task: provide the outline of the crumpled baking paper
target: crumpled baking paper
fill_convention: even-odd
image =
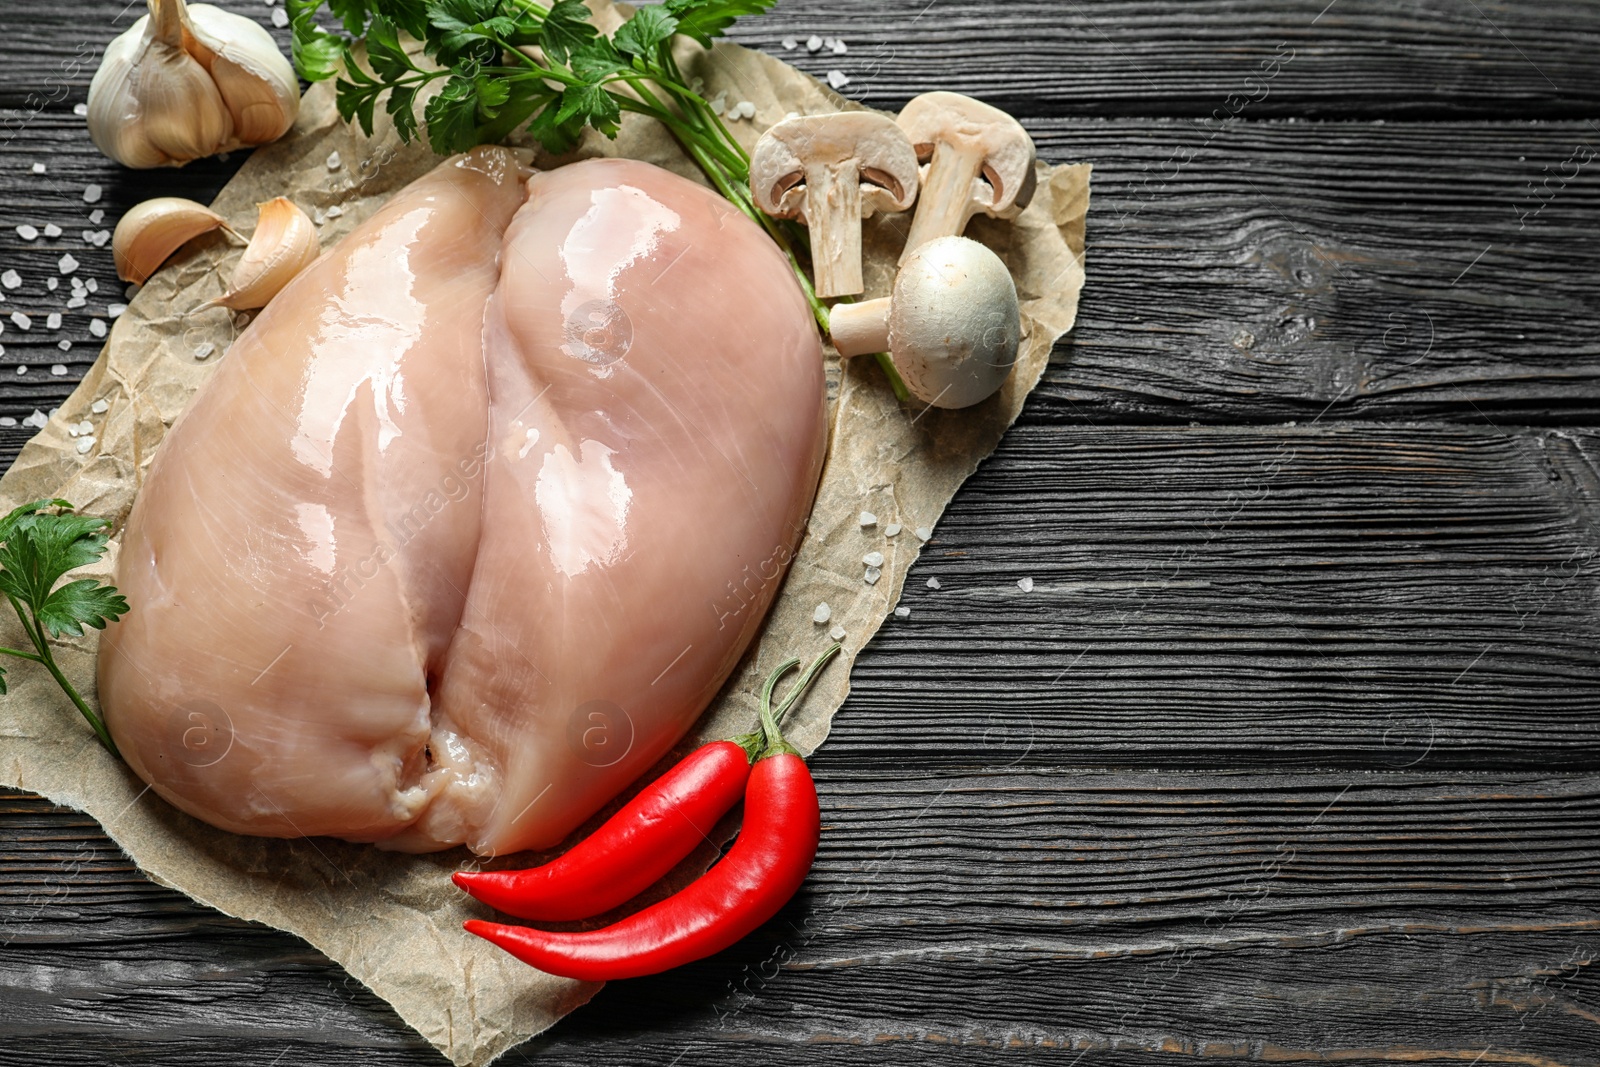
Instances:
[[[292,932],[314,945],[391,1004],[402,1018],[458,1065],[484,1065],[586,1002],[600,987],[541,974],[461,929],[461,921],[484,911],[449,884],[448,873],[473,860],[462,850],[431,856],[402,855],[325,838],[294,840],[251,838],[219,831],[171,808],[104,750],[44,671],[19,663],[9,672],[13,691],[0,702],[0,782],[91,813],[150,878],[222,911]],[[1081,285],[1089,167],[1040,165],[1037,197],[1014,224],[978,218],[968,230],[1007,260],[1022,299],[1025,340],[1018,364],[999,395],[974,408],[951,412],[898,404],[873,360],[829,361],[830,448],[808,532],[758,643],[693,732],[663,766],[701,739],[732,736],[755,727],[758,684],[783,658],[814,655],[841,626],[846,650],[786,722],[786,734],[806,753],[821,743],[848,690],[849,664],[896,604],[907,571],[955,490],[993,450],[1041,376],[1054,341],[1072,326]],[[244,321],[220,310],[189,316],[191,308],[220,293],[239,250],[217,237],[200,240],[145,286],[118,321],[92,370],[0,482],[0,505],[60,496],[87,512],[124,521],[150,460],[166,431],[213,371]],[[327,221],[319,233],[328,248],[401,187],[437,164],[425,146],[403,146],[386,125],[370,140],[337,119],[330,82],[309,91],[296,127],[285,139],[254,154],[213,205],[239,231],[253,227],[256,203],[284,194]],[[745,145],[786,115],[856,107],[777,59],[723,42],[708,54],[690,46],[681,57],[691,75],[705,79],[706,95],[755,103],[755,119],[728,123]],[[592,134],[576,155],[616,154],[647,160],[699,181],[702,175],[661,126],[630,114],[614,143]],[[910,215],[869,220],[865,241],[868,296],[887,294]],[[60,655],[67,676],[93,701],[95,633]],[[683,883],[716,858],[710,845],[680,867],[658,893]],[[876,550],[884,556],[880,579],[868,585],[862,556]],[[23,646],[21,630],[6,612],[0,643]],[[196,760],[215,759],[210,734],[197,729]],[[623,15],[601,2],[596,21],[610,30]],[[494,866],[524,866],[537,858],[525,855],[497,860]],[[812,615],[824,601],[832,618],[819,626]],[[92,435],[71,436],[67,427],[91,422]],[[112,575],[116,543],[99,575]],[[876,515],[877,526],[860,526],[862,511]]]

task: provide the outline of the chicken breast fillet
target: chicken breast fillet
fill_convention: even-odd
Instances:
[[[112,734],[133,769],[177,807],[230,831],[276,836],[329,835],[421,852],[465,844],[482,855],[553,846],[660,757],[692,726],[754,637],[804,529],[824,456],[822,353],[806,304],[780,252],[754,224],[705,188],[644,163],[599,159],[529,176],[507,150],[487,148],[448,161],[403,192],[288,286],[241,336],[160,448],[126,525],[117,581],[133,608],[102,640],[99,693]]]

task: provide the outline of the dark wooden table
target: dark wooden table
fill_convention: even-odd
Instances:
[[[1600,1063],[1600,234],[1600,5],[1476,0],[1189,3],[782,0],[777,13],[739,26],[741,42],[781,53],[784,37],[843,37],[848,54],[784,53],[809,72],[844,71],[856,98],[889,109],[930,88],[970,91],[1020,115],[1048,159],[1096,164],[1081,317],[1014,432],[958,497],[906,587],[910,618],[892,621],[855,667],[855,691],[815,761],[827,829],[814,875],[794,905],[734,952],[659,979],[622,982],[505,1061],[545,1064],[936,1064],[999,1061],[1097,1065],[1328,1059],[1574,1065]],[[292,936],[224,917],[146,881],[86,817],[11,794],[0,798],[0,1064],[437,1064],[440,1057],[338,968]],[[0,414],[17,419],[60,402],[97,352],[88,316],[119,296],[109,252],[82,239],[151,194],[212,195],[239,161],[129,175],[97,156],[75,114],[102,45],[132,20],[120,0],[6,0],[0,11],[0,265],[24,276],[0,309],[28,311],[35,326],[0,335]],[[100,291],[52,331],[41,320],[67,296],[43,288],[66,250]],[[25,244],[13,227],[50,222],[65,234]],[[89,224],[88,184],[103,186],[104,223]],[[32,430],[0,426],[7,461]],[[224,3],[269,23],[262,0]]]

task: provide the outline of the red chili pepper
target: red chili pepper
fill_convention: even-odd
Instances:
[[[588,932],[555,932],[474,920],[466,922],[466,929],[502,947],[521,960],[553,975],[586,980],[605,980],[654,974],[725,950],[769,919],[798,891],[813,861],[820,834],[820,814],[813,779],[798,753],[780,737],[769,696],[778,678],[798,662],[790,661],[773,674],[762,696],[762,718],[769,744],[751,772],[745,794],[745,821],[737,842],[717,865],[687,888],[610,926]],[[824,651],[785,700],[787,709],[839,648],[837,644]]]
[[[560,921],[587,918],[620,905],[654,884],[707,837],[719,819],[744,795],[752,754],[738,742],[723,740],[701,746],[645,789],[594,832],[551,863],[527,870],[491,872],[456,872],[454,883],[477,899],[507,914],[531,920]]]

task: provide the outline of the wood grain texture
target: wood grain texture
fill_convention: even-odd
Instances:
[[[1023,116],[1046,159],[1096,164],[1083,311],[1015,431],[957,498],[907,584],[906,607],[861,658],[831,739],[814,757],[827,826],[815,874],[790,908],[730,953],[665,977],[612,984],[590,1005],[503,1062],[561,1065],[1049,1063],[1141,1067],[1321,1060],[1594,1067],[1600,1058],[1600,354],[1596,303],[1600,6],[1357,0],[1154,5],[1117,1],[783,0],[775,13],[740,24],[736,36],[819,75],[841,70],[847,96],[890,109],[933,87],[975,93]],[[223,916],[148,882],[86,816],[0,793],[0,1064],[437,1064],[443,1061],[373,996],[297,938]],[[0,266],[24,278],[0,306],[0,418],[57,405],[96,354],[89,323],[122,295],[107,250],[82,239],[151,194],[211,198],[243,158],[133,175],[95,154],[70,106],[82,101],[96,50],[138,13],[120,0],[9,0],[0,7]],[[100,291],[49,329],[70,287],[58,261],[69,250]],[[783,37],[843,36],[847,54],[782,51]],[[0,462],[9,462],[32,430],[0,424]],[[50,221],[63,238],[24,243],[14,227]],[[268,25],[267,3],[222,1]]]

